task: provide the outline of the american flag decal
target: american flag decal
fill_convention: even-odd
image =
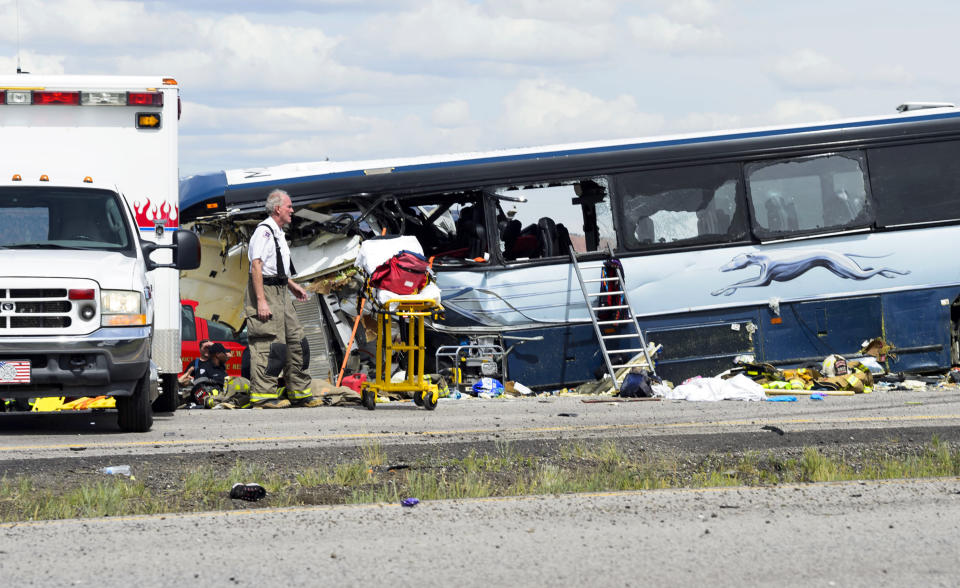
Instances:
[[[29,360],[9,360],[7,361],[0,361],[0,384],[28,384],[30,381],[30,364]]]

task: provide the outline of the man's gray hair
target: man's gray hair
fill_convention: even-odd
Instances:
[[[289,198],[289,194],[285,191],[281,189],[274,189],[267,197],[265,208],[270,215],[274,214],[276,208],[282,204],[284,197]]]

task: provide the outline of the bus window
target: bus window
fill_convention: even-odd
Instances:
[[[864,156],[862,152],[851,152],[767,162],[750,163],[744,167],[757,237],[772,238],[868,226],[872,221],[869,209],[865,176]]]
[[[379,219],[389,232],[414,236],[418,239],[427,257],[435,257],[435,265],[463,265],[467,261],[482,261],[490,256],[487,251],[487,231],[485,225],[485,215],[480,192],[432,195],[407,198],[398,203],[399,208],[392,205],[379,212]]]
[[[507,261],[521,261],[530,259],[561,256],[568,257],[571,246],[578,253],[616,248],[616,240],[606,182],[602,177],[580,180],[530,184],[497,188],[492,195],[497,202],[497,230],[500,254]]]
[[[747,223],[738,163],[655,170],[618,176],[617,182],[622,222],[622,242],[627,249],[641,249],[688,244],[740,241],[747,238]]]
[[[960,219],[960,207],[956,206],[960,198],[960,141],[950,141],[868,149],[871,185],[878,208],[877,218],[879,226],[889,226]]]

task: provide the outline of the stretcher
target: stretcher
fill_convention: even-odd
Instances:
[[[377,316],[377,340],[375,378],[371,381],[364,382],[361,394],[361,403],[369,410],[375,410],[377,394],[381,392],[411,392],[415,403],[431,411],[436,408],[439,397],[438,386],[425,377],[426,342],[424,321],[428,316],[436,320],[444,308],[434,299],[389,299],[385,305],[374,305],[373,313]],[[404,352],[406,356],[406,372],[404,381],[392,382],[393,353]],[[400,334],[406,331],[404,341],[394,341],[392,319],[397,318],[400,324]]]

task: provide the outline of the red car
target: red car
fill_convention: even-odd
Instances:
[[[199,341],[205,339],[221,343],[228,350],[227,373],[232,376],[241,376],[241,357],[246,344],[246,338],[245,333],[237,333],[228,325],[215,320],[196,317],[197,301],[181,298],[181,359],[183,367],[181,373],[187,369],[194,359],[199,358]]]

